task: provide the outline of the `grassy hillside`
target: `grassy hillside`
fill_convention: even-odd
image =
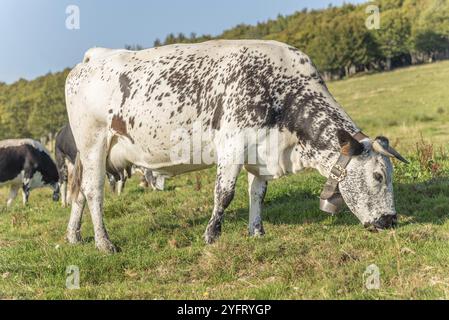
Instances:
[[[426,139],[430,139],[438,147],[449,144],[449,86],[449,61],[439,62],[439,63],[405,68],[386,73],[362,76],[342,81],[329,82],[329,89],[344,108],[364,131],[371,136],[375,136],[381,134],[385,135],[398,146],[410,150],[414,149],[416,142],[420,140],[421,135]]]
[[[222,237],[216,244],[208,246],[203,243],[202,236],[213,206],[214,169],[201,172],[201,190],[196,191],[195,174],[184,175],[168,181],[168,189],[162,192],[143,191],[134,179],[119,198],[108,193],[105,205],[105,219],[112,239],[123,251],[115,255],[104,255],[95,250],[90,215],[85,213],[83,228],[84,244],[72,247],[63,241],[70,210],[51,202],[51,190],[33,191],[30,204],[26,209],[18,203],[10,210],[0,212],[0,298],[191,298],[198,299],[243,298],[269,299],[328,298],[344,299],[355,298],[449,298],[449,224],[447,220],[449,209],[449,161],[444,150],[438,147],[446,145],[449,110],[449,61],[331,83],[330,89],[354,119],[369,135],[386,134],[413,162],[408,166],[396,163],[395,179],[396,203],[401,222],[396,230],[373,233],[367,232],[347,209],[334,218],[318,210],[318,198],[324,179],[315,172],[307,172],[275,181],[269,185],[264,214],[266,236],[259,239],[247,238],[247,184],[244,175],[239,179],[235,199],[226,214]],[[380,269],[380,289],[367,290],[363,276],[367,267],[373,263]],[[66,267],[76,264],[80,271],[80,290],[66,290]],[[7,190],[0,189],[0,203],[6,203]],[[416,146],[421,133],[425,141]],[[430,140],[435,141],[434,152]]]

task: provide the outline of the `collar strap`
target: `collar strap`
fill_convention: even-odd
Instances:
[[[346,178],[347,173],[346,168],[349,163],[352,157],[341,153],[337,161],[331,169],[329,176],[326,182],[320,195],[320,206],[321,210],[331,213],[336,213],[343,204],[343,199],[340,193],[338,188],[338,184]],[[361,140],[369,138],[360,131],[353,135],[353,138],[360,142]]]
[[[336,163],[332,168],[328,178],[325,184],[322,192],[320,196],[321,199],[327,199],[333,196],[337,191],[339,194],[338,188],[338,184],[345,179],[347,174],[346,167],[349,163],[352,157],[346,155],[340,154],[340,155]]]
[[[353,135],[353,138],[359,142],[361,142],[363,140],[368,138],[369,137],[365,135],[362,131],[359,131]]]

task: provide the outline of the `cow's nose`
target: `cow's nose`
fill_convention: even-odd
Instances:
[[[54,193],[53,196],[53,201],[57,202],[58,200],[59,202],[59,196],[60,198],[59,193]]]
[[[395,227],[397,224],[397,216],[395,213],[394,215],[390,214],[385,214],[387,215],[383,215],[374,221],[372,224],[376,229],[385,229]]]

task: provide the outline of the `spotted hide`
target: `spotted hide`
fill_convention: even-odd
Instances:
[[[340,183],[339,190],[351,211],[366,225],[373,223],[382,216],[395,216],[391,179],[392,169],[389,158],[373,150],[371,140],[352,141],[352,136],[360,130],[331,95],[316,68],[308,56],[295,48],[278,42],[249,40],[229,41],[219,40],[195,44],[178,44],[138,51],[115,50],[99,48],[89,49],[84,60],[72,70],[66,81],[66,100],[69,119],[79,151],[79,161],[77,162],[79,193],[70,218],[67,237],[70,243],[79,243],[82,211],[87,198],[95,229],[96,246],[101,250],[112,252],[116,250],[109,238],[103,223],[103,187],[105,171],[108,166],[122,167],[133,164],[154,170],[168,176],[201,169],[217,164],[217,175],[214,196],[215,205],[205,233],[206,243],[212,242],[220,235],[224,211],[232,201],[237,177],[243,167],[248,171],[250,203],[249,234],[260,235],[264,233],[261,216],[261,208],[269,180],[310,167],[327,177],[342,151],[343,146],[347,152],[352,151],[353,158],[347,167],[348,178]],[[277,140],[271,145],[268,138],[246,139],[242,146],[240,136],[249,129],[274,134]],[[173,152],[186,138],[195,146],[188,151],[188,159],[174,157]],[[198,136],[208,136],[211,143],[196,142]],[[206,148],[213,156],[206,162],[204,155]],[[256,156],[250,161],[247,156],[255,150]],[[258,149],[264,141],[268,144]]]

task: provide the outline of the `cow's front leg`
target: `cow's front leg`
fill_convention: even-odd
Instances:
[[[20,185],[12,185],[10,189],[10,191],[7,202],[7,208],[9,208],[12,204],[15,198],[17,197],[18,191],[20,189]]]
[[[204,235],[206,243],[211,244],[220,236],[222,223],[224,212],[231,202],[234,196],[235,186],[238,175],[241,169],[241,165],[220,165],[219,163],[217,170],[217,175],[214,194],[214,207],[212,215],[207,227]]]
[[[267,182],[259,177],[252,174],[253,173],[248,172],[248,182],[249,204],[249,234],[252,236],[260,236],[264,234],[264,230],[262,222],[261,214],[263,203],[267,188]]]

